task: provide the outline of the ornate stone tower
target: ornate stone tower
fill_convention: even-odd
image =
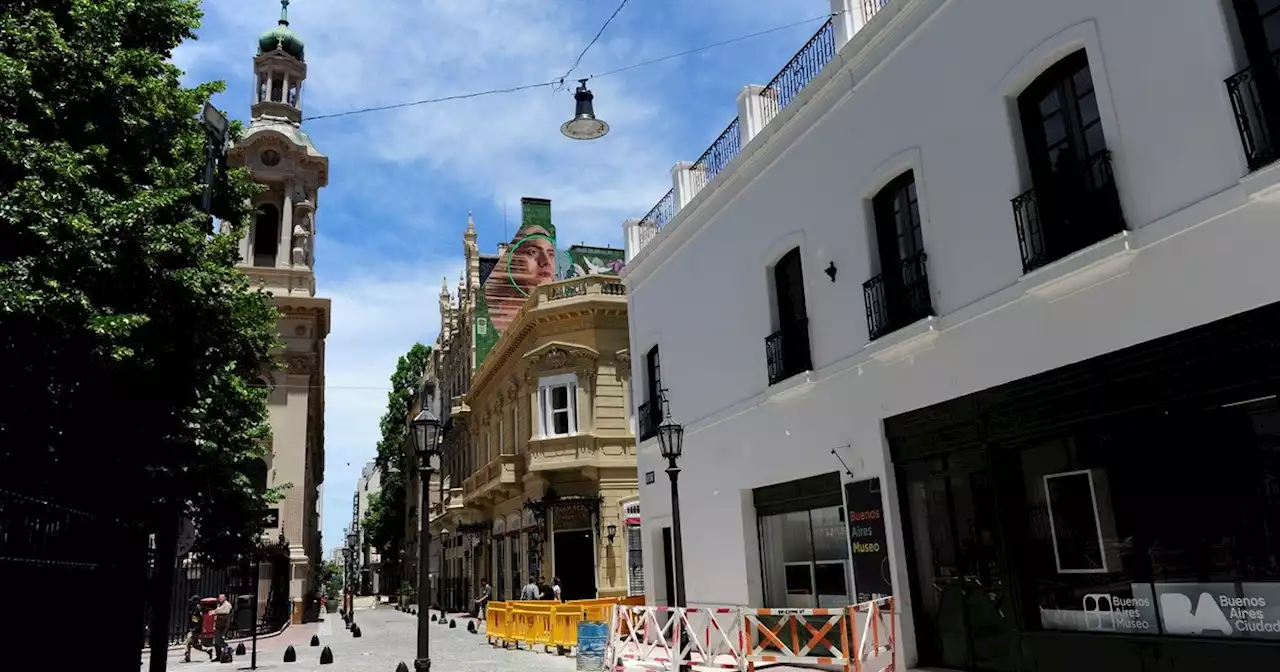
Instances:
[[[279,529],[266,530],[272,540],[282,535],[288,540],[291,563],[290,588],[294,622],[317,616],[312,601],[318,587],[316,569],[321,561],[320,508],[324,463],[324,349],[330,323],[330,299],[316,296],[314,240],[318,190],[328,184],[328,160],[300,128],[302,117],[301,95],[307,72],[302,39],[290,29],[287,14],[288,0],[283,0],[279,25],[262,35],[254,62],[255,83],[250,123],[243,138],[230,150],[229,161],[233,167],[248,167],[254,180],[268,188],[253,199],[257,215],[240,243],[241,267],[255,283],[272,294],[281,314],[279,325],[285,369],[272,373],[269,409],[272,430],[269,484],[291,484],[280,504]]]

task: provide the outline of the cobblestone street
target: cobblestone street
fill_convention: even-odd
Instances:
[[[257,669],[284,672],[394,672],[401,660],[413,670],[416,634],[416,617],[387,607],[355,612],[362,635],[359,639],[352,637],[337,614],[331,614],[321,623],[292,627],[280,636],[259,641]],[[576,668],[573,657],[491,647],[481,635],[474,635],[466,631],[467,618],[455,617],[459,627],[451,629],[434,624],[431,633],[431,656],[433,669],[468,672],[567,672]],[[232,665],[222,665],[208,662],[204,654],[193,652],[193,663],[183,663],[180,651],[171,654],[168,669],[183,672],[250,669],[250,655],[237,656]],[[334,656],[334,664],[321,666],[318,661],[324,646],[330,646]],[[295,647],[297,662],[282,663],[285,649],[290,645]],[[309,644],[312,634],[319,634],[320,646],[312,648]]]

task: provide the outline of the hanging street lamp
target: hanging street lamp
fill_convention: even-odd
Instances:
[[[575,116],[561,126],[561,133],[569,138],[577,140],[592,140],[601,138],[609,132],[609,125],[602,120],[596,118],[593,107],[593,95],[586,85],[587,79],[581,79],[579,86],[576,90],[574,96],[576,103]]]

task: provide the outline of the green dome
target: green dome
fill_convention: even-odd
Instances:
[[[301,37],[289,29],[287,21],[282,20],[279,25],[262,35],[259,40],[259,54],[266,53],[280,48],[290,55],[303,61],[304,51],[304,43]]]

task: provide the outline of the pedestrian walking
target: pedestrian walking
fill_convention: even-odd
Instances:
[[[554,599],[554,593],[551,588],[542,577],[540,577],[538,586],[539,590],[539,600],[550,600]]]
[[[540,592],[537,579],[531,576],[527,584],[521,589],[520,600],[538,600],[540,597]]]
[[[475,601],[477,606],[478,618],[482,622],[486,620],[486,610],[487,604],[490,598],[491,590],[489,582],[486,578],[481,580],[481,589],[479,597]]]
[[[563,602],[561,583],[560,577],[554,577],[552,585],[553,599],[558,602]]]
[[[223,657],[223,650],[229,648],[226,642],[226,637],[231,625],[233,605],[227,598],[226,594],[218,594],[218,604],[214,611],[214,654],[220,661]]]
[[[188,625],[188,635],[185,646],[184,662],[191,662],[191,652],[193,647],[203,653],[207,653],[211,662],[214,658],[214,653],[212,649],[206,650],[201,641],[201,635],[204,611],[201,605],[201,598],[197,595],[192,595],[189,602]]]

